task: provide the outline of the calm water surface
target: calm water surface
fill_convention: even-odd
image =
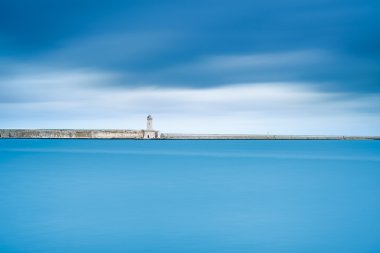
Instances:
[[[235,252],[380,252],[380,142],[372,141],[153,141],[89,140],[0,140],[0,252],[50,252],[54,253],[85,252],[201,252]]]

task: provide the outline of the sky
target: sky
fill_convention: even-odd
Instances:
[[[380,2],[375,0],[311,0],[257,1],[249,0],[229,1],[225,0],[179,1],[58,0],[10,1],[0,0],[0,128],[91,128],[144,129],[147,114],[153,114],[155,128],[166,133],[243,133],[266,134],[380,135],[380,29]]]

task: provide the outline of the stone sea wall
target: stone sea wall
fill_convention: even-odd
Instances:
[[[259,135],[241,134],[243,135],[236,134],[226,135],[220,134],[161,134],[161,139],[186,140],[380,140],[380,136],[332,136],[310,135]]]
[[[307,135],[244,135],[234,134],[230,135],[212,134],[174,134],[164,133],[160,134],[158,131],[136,130],[110,130],[106,129],[102,130],[60,129],[0,129],[0,138],[39,139],[153,139],[176,140],[380,140],[380,136],[329,136]]]
[[[0,138],[29,138],[64,139],[68,139],[72,138],[77,139],[142,139],[144,136],[144,130],[95,130],[57,129],[34,129],[0,129]]]

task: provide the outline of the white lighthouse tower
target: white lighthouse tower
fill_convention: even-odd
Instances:
[[[147,131],[152,131],[153,129],[153,119],[151,115],[148,115],[147,120]]]
[[[154,130],[153,129],[153,119],[151,115],[148,115],[147,118],[147,125],[146,130],[143,130],[144,134],[144,139],[154,139],[159,138],[159,132]]]

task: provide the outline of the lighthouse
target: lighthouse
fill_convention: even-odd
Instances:
[[[143,130],[144,135],[144,139],[154,139],[159,138],[159,132],[154,130],[153,129],[153,119],[151,115],[148,115],[147,118],[147,125],[146,130]]]
[[[151,115],[148,115],[147,118],[147,129],[145,130],[149,131],[153,131],[153,119]]]

